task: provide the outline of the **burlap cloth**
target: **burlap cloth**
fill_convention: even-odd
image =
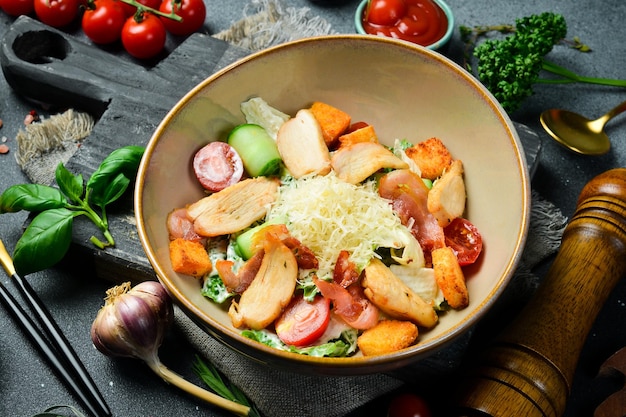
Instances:
[[[405,384],[408,376],[413,377],[433,378],[454,371],[462,357],[472,332],[439,353],[393,375],[378,374],[363,376],[332,377],[303,375],[270,368],[244,357],[219,343],[201,330],[180,310],[176,308],[176,325],[194,347],[242,390],[266,417],[332,417],[345,415],[366,403]],[[266,47],[309,36],[334,33],[331,27],[324,19],[312,15],[308,8],[285,7],[279,0],[253,0],[244,9],[242,18],[228,29],[213,36],[252,51],[257,51]],[[45,184],[53,182],[55,168],[59,161],[68,161],[93,125],[93,120],[87,115],[70,110],[28,127],[17,135],[16,159],[31,181]],[[494,308],[529,296],[538,284],[538,278],[531,272],[533,268],[556,251],[560,244],[561,236],[567,220],[555,206],[533,191],[529,235],[519,267],[499,302]]]

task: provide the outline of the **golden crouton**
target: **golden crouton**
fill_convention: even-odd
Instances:
[[[357,339],[357,344],[363,355],[368,356],[379,355],[394,352],[410,346],[414,343],[418,335],[418,329],[416,325],[409,321],[389,320],[382,320],[375,326],[363,332]]]
[[[367,126],[357,129],[349,133],[346,133],[338,137],[339,147],[348,146],[354,143],[365,142],[369,142],[378,143],[378,139],[376,133],[372,125],[367,125]]]
[[[419,143],[405,150],[406,155],[410,158],[417,164],[421,171],[421,177],[433,180],[441,176],[444,171],[452,162],[452,157],[447,148],[440,139],[434,137]]]
[[[206,250],[201,243],[194,241],[186,240],[182,238],[178,238],[170,242],[169,249],[172,266],[174,271],[182,274],[189,275],[199,278],[211,271],[212,267],[212,263]]]
[[[311,111],[320,125],[325,142],[329,148],[333,146],[340,135],[345,132],[350,125],[351,119],[350,115],[328,104],[321,102],[314,102],[310,108]]]
[[[462,309],[468,306],[469,302],[469,296],[465,281],[464,275],[456,257],[456,256],[450,247],[442,247],[432,251],[432,261],[436,281],[450,307],[457,309]]]

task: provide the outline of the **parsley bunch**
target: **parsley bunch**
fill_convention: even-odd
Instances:
[[[503,24],[493,29],[510,35],[500,39],[489,39],[474,48],[473,54],[477,61],[477,75],[480,80],[509,113],[517,110],[525,99],[533,94],[533,84],[540,84],[586,83],[622,87],[626,87],[626,80],[618,80],[581,76],[544,58],[556,44],[564,40],[567,32],[566,21],[562,15],[549,12],[517,19],[514,28]],[[473,30],[466,27],[460,28],[463,39],[475,42],[478,36],[486,34],[490,28],[480,26]],[[574,47],[584,52],[590,49],[575,39]],[[547,79],[539,77],[542,71],[553,75]]]

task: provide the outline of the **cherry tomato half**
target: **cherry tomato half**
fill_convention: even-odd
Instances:
[[[34,10],[34,0],[0,0],[0,8],[7,14],[12,16],[27,15],[31,14]]]
[[[119,1],[109,0],[96,0],[93,5],[94,9],[88,8],[83,15],[82,20],[82,28],[87,37],[97,44],[106,44],[114,42],[120,38],[122,29],[126,21],[126,16],[124,10]]]
[[[402,393],[393,397],[389,405],[387,417],[431,417],[430,408],[424,399],[416,395],[409,393]]]
[[[407,7],[404,0],[371,0],[366,11],[365,20],[372,24],[384,26],[392,26],[405,15],[407,11]]]
[[[282,314],[276,321],[275,326],[276,332],[279,338],[288,345],[301,346],[309,345],[322,336],[328,326],[330,319],[330,299],[317,295],[311,303],[301,297],[294,298]]]
[[[139,16],[132,16],[127,19],[122,29],[121,37],[123,46],[128,53],[135,58],[144,59],[152,58],[158,54],[163,50],[167,36],[165,28],[160,20],[156,15],[149,13],[143,13]]]
[[[78,16],[80,3],[79,0],[34,0],[34,9],[37,16],[40,21],[50,26],[58,28],[68,25],[70,23]]]
[[[449,225],[444,228],[444,233],[446,245],[450,247],[456,255],[459,263],[462,266],[468,265],[474,263],[482,251],[482,239],[481,235],[476,227],[466,219],[462,218],[455,218]]]
[[[206,145],[195,154],[193,162],[193,166],[196,177],[204,188],[213,192],[219,191],[240,181],[244,172],[244,166],[241,158],[232,146],[224,142],[215,141]]]
[[[203,0],[163,0],[159,9],[162,13],[170,14],[174,9],[174,13],[182,18],[181,22],[162,16],[160,18],[166,27],[167,31],[175,35],[184,36],[192,34],[201,28],[204,23],[206,15],[206,7]]]

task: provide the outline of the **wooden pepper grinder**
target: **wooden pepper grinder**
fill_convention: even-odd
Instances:
[[[580,193],[576,210],[564,232],[560,249],[544,280],[529,302],[513,321],[482,353],[462,377],[454,415],[472,417],[509,417],[513,416],[538,417],[560,417],[564,412],[577,362],[583,345],[597,315],[612,289],[626,273],[626,167],[606,171],[589,182]]]

